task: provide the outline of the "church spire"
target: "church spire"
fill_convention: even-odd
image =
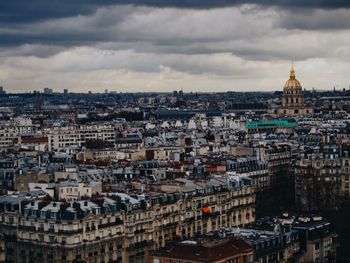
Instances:
[[[292,61],[292,66],[290,72],[290,79],[295,79],[295,74],[293,62]]]

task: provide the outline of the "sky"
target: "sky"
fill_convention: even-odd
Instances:
[[[101,92],[105,90],[120,92],[140,92],[147,91],[168,92],[181,89],[185,92],[247,91],[269,91],[282,90],[284,83],[289,77],[289,71],[293,60],[297,78],[305,89],[338,89],[349,88],[350,50],[350,0],[202,0],[75,0],[12,0],[0,2],[0,84],[8,92],[27,92],[47,87],[59,92],[66,88],[75,92]]]

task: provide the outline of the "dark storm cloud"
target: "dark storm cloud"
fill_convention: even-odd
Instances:
[[[350,29],[350,20],[349,9],[341,8],[343,9],[334,9],[328,10],[322,9],[304,10],[298,9],[297,12],[285,11],[286,15],[282,16],[278,22],[278,26],[289,29],[317,30],[333,30]]]
[[[157,8],[172,7],[178,9],[190,9],[205,10],[213,8],[239,6],[243,4],[257,4],[260,8],[251,8],[247,11],[241,10],[243,12],[259,12],[262,6],[277,8],[281,13],[280,18],[274,18],[274,28],[317,30],[333,29],[334,30],[350,28],[350,18],[349,13],[350,1],[334,0],[233,0],[172,0],[107,0],[103,1],[95,0],[76,1],[68,0],[35,0],[31,1],[23,0],[13,0],[9,1],[0,1],[0,47],[20,46],[26,44],[40,44],[64,46],[92,45],[96,43],[112,41],[125,42],[138,42],[143,41],[152,42],[154,46],[158,46],[159,50],[168,49],[174,46],[184,46],[184,52],[190,51],[191,47],[187,48],[188,44],[199,42],[201,43],[227,40],[233,37],[240,38],[240,33],[236,30],[233,34],[229,32],[227,38],[221,35],[216,38],[212,36],[199,36],[194,38],[178,35],[164,37],[160,34],[148,36],[141,31],[133,30],[118,31],[112,29],[127,19],[129,14],[142,7]],[[101,10],[106,10],[115,8],[113,14],[94,16]],[[47,21],[58,21],[57,27],[51,25],[49,29],[44,28]],[[94,20],[80,25],[75,23],[89,17],[94,17]],[[71,18],[70,24],[62,25],[59,21]],[[256,37],[249,30],[245,38]],[[152,31],[154,28],[143,28],[144,31]],[[224,47],[223,52],[231,51]],[[178,52],[178,48],[175,48],[174,52]],[[152,27],[158,27],[155,23]],[[207,48],[199,47],[199,50]]]
[[[307,11],[294,12],[290,10],[282,10],[274,8],[262,9],[257,6],[211,9],[198,9],[194,10],[173,8],[160,9],[156,8],[126,5],[98,9],[93,14],[52,19],[33,23],[13,25],[7,28],[0,28],[0,47],[9,48],[29,44],[55,47],[52,52],[46,52],[40,53],[40,49],[33,49],[32,55],[42,57],[51,55],[62,51],[62,48],[69,48],[83,46],[95,47],[99,49],[122,50],[132,49],[140,53],[169,54],[195,54],[232,53],[246,59],[253,60],[265,60],[288,59],[292,57],[297,60],[318,56],[332,56],[332,49],[327,48],[327,45],[334,45],[327,39],[323,41],[326,45],[318,45],[322,36],[318,36],[318,42],[313,38],[304,42],[302,47],[292,43],[299,40],[298,36],[293,38],[292,29],[311,29],[319,33],[317,26],[336,29],[336,25],[343,29],[350,25],[349,11],[345,9],[338,9],[326,10],[318,9]],[[22,54],[30,54],[30,49],[26,49]],[[310,35],[304,35],[302,39],[307,40]],[[13,55],[18,54],[18,50],[14,49]],[[327,22],[331,24],[326,27]]]
[[[30,1],[26,0],[5,0],[0,2],[0,24],[13,23],[21,23],[39,21],[48,19],[91,14],[99,8],[114,5],[137,5],[155,7],[193,8],[201,9],[231,6],[246,4],[257,4],[263,6],[296,7],[309,8],[350,8],[350,1],[344,0],[102,0],[104,1],[94,0],[77,1],[71,0],[34,0]]]
[[[108,5],[110,1],[105,1],[103,5],[99,4],[102,1],[84,1],[56,0],[52,0],[48,1],[44,0],[35,0],[31,1],[23,0],[8,0],[0,1],[0,23],[4,24],[9,23],[20,23],[40,21],[42,20],[72,16],[88,14],[94,12],[98,7]]]

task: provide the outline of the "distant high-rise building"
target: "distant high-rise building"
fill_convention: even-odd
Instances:
[[[53,92],[53,90],[49,88],[45,87],[47,88],[44,88],[44,94],[52,94]]]
[[[105,89],[105,94],[109,93],[108,92],[108,89]]]
[[[68,89],[64,89],[64,95],[68,95],[69,92]]]
[[[6,92],[2,86],[0,86],[0,94],[6,94]]]

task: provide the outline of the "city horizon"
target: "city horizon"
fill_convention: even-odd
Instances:
[[[98,91],[93,91],[96,89],[84,91],[77,91],[73,88],[70,92],[68,88],[61,88],[61,91],[47,87],[42,88],[42,90],[34,89],[28,91],[22,92],[11,92],[11,88],[7,91],[4,90],[4,87],[1,88],[9,94],[16,94],[37,93],[41,93],[41,92],[45,93],[46,90],[50,92],[47,94],[58,93],[56,94],[67,92],[79,94],[86,94],[120,93],[157,93],[162,94],[162,93],[166,94],[171,93],[175,91],[180,90],[185,94],[190,93],[220,93],[235,92],[239,93],[240,92],[257,93],[259,92],[264,93],[264,92],[268,93],[272,93],[276,92],[281,91],[281,89],[271,90],[272,89],[258,90],[260,89],[244,91],[246,90],[239,90],[231,89],[219,91],[215,91],[211,90],[206,91],[198,90],[200,91],[192,90],[189,88],[183,88],[165,91],[150,90],[140,91],[123,91],[105,88],[104,90]],[[343,87],[335,86],[331,89],[332,88],[324,89],[317,89],[313,87],[310,89],[303,87],[303,90],[308,91],[323,92],[339,90],[350,90],[350,84],[349,87]],[[293,71],[295,66],[292,65]]]
[[[60,89],[62,92],[66,89],[70,90],[71,93],[105,93],[106,88],[110,93],[140,93],[139,89],[143,89],[147,93],[170,93],[174,90],[182,90],[186,93],[192,93],[190,92],[199,93],[205,93],[218,92],[222,93],[229,92],[272,92],[281,91],[281,89],[275,88],[254,88],[256,89],[248,88],[226,88],[217,90],[217,87],[213,86],[204,90],[200,87],[193,89],[194,88],[180,87],[174,86],[173,89],[169,88],[159,89],[151,90],[153,89],[137,88],[133,88],[121,90],[117,88],[106,87],[74,88],[54,88],[56,85],[51,86],[45,85],[39,89],[38,87],[34,88],[18,88],[18,90],[11,87],[7,87],[4,85],[2,85],[5,90],[9,93],[14,94],[21,94],[30,93],[35,91],[39,92],[47,88],[51,90],[56,93],[60,93]],[[307,88],[303,85],[303,89],[308,90],[314,90],[320,92],[331,90],[341,90],[345,89],[346,90],[350,89],[350,85],[348,86],[344,85],[344,86],[335,85],[331,87],[317,88],[311,85],[311,87]],[[282,81],[281,87],[283,87],[284,82]],[[301,80],[302,84],[304,82]],[[277,79],[280,80],[281,78]]]
[[[131,92],[133,91],[128,92],[109,90],[106,92],[105,90],[100,92],[86,91],[87,92],[72,91],[68,90],[69,95],[70,94],[126,94],[167,94],[165,95],[171,94],[175,91],[179,91],[180,90],[164,91],[142,91],[144,92],[139,91]],[[182,90],[184,95],[195,94],[210,94],[233,93],[265,93],[269,94],[278,93],[283,93],[282,88],[278,90],[271,90],[266,91],[262,90],[238,91],[229,90],[225,91],[186,91]],[[9,92],[5,89],[3,89],[5,93],[0,95],[17,95],[36,94],[51,95],[60,94],[64,94],[64,89],[61,91],[51,90],[53,92],[45,93],[44,89],[40,90],[35,89],[31,91],[23,92]],[[346,89],[344,88],[340,89],[334,87],[333,89],[322,89],[324,90],[316,89],[307,89],[303,88],[304,91],[309,92],[325,93],[329,92],[333,92],[334,90],[339,91],[349,91],[350,88]]]

